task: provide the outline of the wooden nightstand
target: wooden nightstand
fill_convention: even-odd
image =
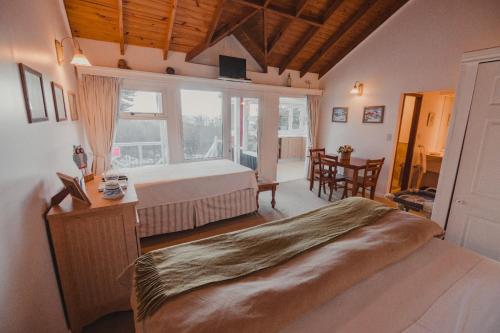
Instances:
[[[275,195],[277,187],[279,184],[278,182],[270,181],[263,179],[258,179],[257,182],[258,186],[258,190],[256,199],[257,203],[257,208],[259,208],[259,193],[261,192],[268,191],[272,191],[272,198],[271,202],[272,208],[275,208],[276,201],[275,200]]]
[[[130,309],[130,290],[118,282],[117,278],[123,270],[139,256],[140,250],[136,230],[137,219],[135,207],[138,201],[133,184],[129,184],[124,197],[118,200],[109,200],[103,199],[97,188],[101,178],[96,178],[86,184],[86,192],[93,205],[89,206],[72,199],[70,195],[57,206],[52,207],[47,216],[49,227],[66,313],[70,328],[73,333],[81,332],[82,327],[111,312],[126,310]]]

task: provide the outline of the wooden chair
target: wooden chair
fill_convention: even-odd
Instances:
[[[362,196],[365,197],[366,191],[368,188],[370,191],[370,199],[374,200],[375,192],[380,172],[386,158],[381,159],[373,160],[367,160],[364,170],[363,176],[358,176],[357,182],[358,192],[360,188],[362,191]],[[348,191],[348,186],[350,183],[352,187],[354,187],[353,178],[354,177],[348,176],[345,179],[345,185],[343,194],[342,198],[347,197]]]
[[[329,198],[328,200],[331,201],[333,192],[333,190],[338,191],[338,183],[345,181],[345,177],[338,173],[338,156],[326,155],[319,155],[319,170],[320,168],[319,177],[319,182],[318,197],[322,196],[321,195],[321,186],[326,193],[326,184],[328,184],[330,189]]]
[[[314,185],[314,181],[319,179],[320,170],[319,165],[319,156],[324,155],[325,155],[325,148],[321,148],[317,149],[309,149],[310,167],[309,174],[310,186],[310,190],[312,190]]]

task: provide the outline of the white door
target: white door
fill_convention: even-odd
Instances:
[[[500,260],[500,60],[495,62],[481,63],[478,68],[478,73],[472,101],[465,139],[448,223],[446,239],[478,252],[493,259]]]

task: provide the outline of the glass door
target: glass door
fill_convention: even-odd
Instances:
[[[257,171],[258,165],[259,137],[259,124],[260,98],[256,97],[238,96],[232,95],[230,99],[231,132],[230,135],[230,158],[237,163]]]

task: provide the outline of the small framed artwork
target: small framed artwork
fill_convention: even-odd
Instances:
[[[42,74],[35,70],[21,63],[20,62],[19,67],[24,98],[27,113],[28,123],[40,122],[48,120],[48,116],[44,92]]]
[[[71,177],[67,175],[57,172],[57,175],[69,193],[73,198],[78,200],[88,205],[92,205],[88,197],[80,185],[80,184],[77,177]]]
[[[335,122],[346,123],[348,119],[348,108],[346,107],[333,107],[332,112],[332,122]]]
[[[56,119],[58,122],[62,121],[67,120],[67,117],[65,105],[63,88],[62,86],[52,81],[51,84],[52,88],[52,92],[56,117]]]
[[[76,94],[74,92],[68,91],[68,101],[71,118],[72,121],[75,121],[79,119],[78,117],[77,104]]]
[[[364,108],[363,119],[363,123],[383,123],[384,118],[385,106],[369,106]]]

